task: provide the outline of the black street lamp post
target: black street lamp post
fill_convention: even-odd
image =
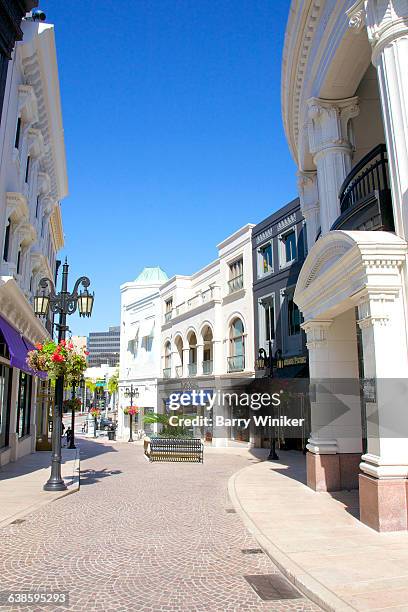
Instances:
[[[272,344],[270,339],[268,342],[268,355],[265,350],[266,349],[260,348],[258,354],[258,363],[262,368],[262,370],[265,366],[269,369],[268,377],[273,378],[273,367],[272,348]],[[274,424],[273,429],[271,434],[270,447],[270,451],[267,459],[268,461],[279,460],[279,457],[276,452],[276,429]],[[274,417],[273,413],[271,417]]]
[[[130,398],[130,407],[134,406],[133,405],[133,397],[137,398],[138,396],[139,398],[139,393],[137,389],[131,383],[130,387],[126,387],[124,395]],[[129,418],[130,434],[128,442],[133,442],[133,415],[129,413]]]
[[[61,292],[57,294],[52,280],[46,277],[41,279],[39,283],[40,292],[34,296],[34,310],[36,315],[45,317],[50,309],[55,314],[59,314],[59,321],[56,325],[58,332],[58,342],[65,340],[68,327],[66,323],[66,316],[72,314],[78,309],[80,316],[87,317],[91,316],[94,298],[94,294],[90,294],[87,289],[90,284],[89,278],[84,276],[79,278],[76,282],[72,294],[68,290],[68,274],[69,266],[66,260],[63,266]],[[48,491],[59,491],[66,490],[66,485],[61,475],[61,446],[62,412],[64,389],[64,376],[59,376],[56,381],[55,388],[55,406],[53,414],[52,447],[51,470],[50,477],[43,488]],[[81,284],[84,289],[79,293],[77,293]]]

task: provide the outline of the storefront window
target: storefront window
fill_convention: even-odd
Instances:
[[[7,447],[9,443],[10,410],[11,391],[12,369],[5,365],[0,364],[0,448]]]
[[[31,403],[32,387],[32,377],[28,374],[22,371],[20,371],[17,405],[17,424],[16,431],[20,438],[29,434],[30,432]]]

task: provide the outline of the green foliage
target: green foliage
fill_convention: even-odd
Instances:
[[[119,383],[119,374],[117,370],[114,375],[109,379],[107,387],[110,394],[112,395],[118,391]]]
[[[170,420],[170,415],[166,414],[154,413],[150,413],[143,416],[143,423],[148,424],[162,424],[162,429],[158,437],[169,438],[191,438],[192,436],[184,426],[180,426],[170,425],[169,418]]]

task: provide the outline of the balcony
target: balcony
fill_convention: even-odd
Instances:
[[[168,379],[171,378],[171,368],[169,367],[163,369],[163,377],[164,379]]]
[[[183,302],[179,304],[169,312],[166,312],[164,316],[164,324],[169,323],[173,319],[187,312],[210,302],[218,298],[219,294],[219,287],[213,286]]]
[[[177,365],[175,369],[176,377],[178,378],[182,378],[183,376],[183,366],[181,365]]]
[[[341,186],[339,197],[341,214],[330,229],[359,230],[377,230],[394,231],[394,227],[391,196],[389,185],[387,150],[384,144],[380,144],[370,151],[351,171]]]
[[[211,360],[206,360],[202,362],[203,371],[203,375],[211,375],[213,372],[213,361]]]
[[[243,288],[243,274],[241,274],[233,278],[228,281],[229,294],[231,294]]]
[[[188,375],[191,376],[196,376],[197,372],[197,364],[195,363],[189,363],[188,366]]]
[[[245,366],[245,359],[244,355],[239,355],[235,356],[232,356],[227,358],[227,369],[228,373],[239,372],[244,370]]]

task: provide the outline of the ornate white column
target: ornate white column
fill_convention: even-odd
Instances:
[[[351,167],[352,146],[348,137],[348,128],[349,120],[359,114],[358,97],[337,100],[327,100],[319,98],[312,98],[308,100],[309,114],[308,132],[310,149],[317,168],[318,196],[320,207],[320,217],[322,236],[329,231],[333,223],[340,214],[339,197],[340,188]]]
[[[202,342],[201,341],[199,345],[198,343],[196,347],[197,351],[197,375],[199,376],[203,374],[203,362],[204,346]]]
[[[383,262],[374,260],[367,263],[368,270],[374,275],[382,268],[388,276],[382,286],[367,289],[362,293],[358,306],[359,317],[358,324],[361,329],[364,371],[364,403],[366,415],[367,435],[367,451],[361,458],[359,483],[361,520],[378,531],[406,530],[408,526],[408,509],[406,493],[406,486],[408,475],[408,415],[406,407],[406,399],[408,395],[408,351],[405,335],[402,331],[406,325],[401,280],[397,283],[393,283],[399,276],[400,261]]]
[[[358,33],[366,25],[368,37],[372,47],[372,61],[377,71],[389,165],[393,204],[395,228],[398,236],[408,238],[408,70],[408,0],[361,0],[353,5],[347,13],[351,27]]]
[[[183,346],[183,378],[188,378],[189,376],[189,372],[188,368],[189,362],[189,351],[190,351],[189,347],[185,349]]]
[[[302,213],[306,223],[307,238],[308,250],[312,247],[315,242],[320,226],[320,212],[318,191],[317,182],[317,172],[308,172],[298,171],[298,188]]]

